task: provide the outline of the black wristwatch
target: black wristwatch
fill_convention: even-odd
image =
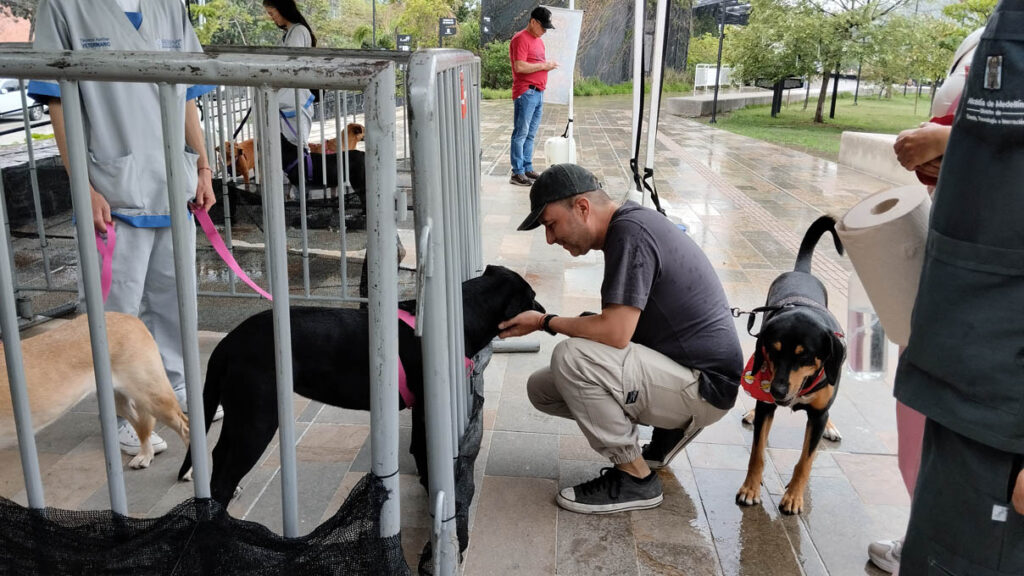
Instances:
[[[556,335],[556,333],[550,326],[550,322],[552,318],[557,317],[557,314],[548,314],[543,317],[542,323],[542,329],[548,333],[552,335]]]

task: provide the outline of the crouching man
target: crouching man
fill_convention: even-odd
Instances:
[[[597,478],[560,491],[555,500],[561,508],[581,513],[608,513],[657,507],[663,499],[661,483],[653,469],[665,466],[701,430],[719,420],[735,403],[743,363],[741,349],[723,288],[707,258],[698,245],[661,214],[630,201],[619,207],[602,189],[594,175],[578,165],[562,164],[550,167],[533,184],[530,195],[531,211],[518,230],[531,230],[543,224],[548,244],[557,243],[575,257],[600,249],[605,257],[601,313],[576,318],[527,311],[501,324],[501,337],[521,336],[540,329],[569,336],[554,348],[549,367],[536,371],[528,380],[528,395],[534,406],[543,412],[575,420],[593,448],[612,462]],[[641,450],[638,441],[638,423],[656,427],[652,442]]]

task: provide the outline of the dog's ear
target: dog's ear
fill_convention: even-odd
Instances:
[[[833,385],[838,384],[843,368],[844,363],[846,356],[846,345],[841,335],[833,332],[829,332],[830,355],[825,363],[825,372],[827,380]]]
[[[754,352],[751,373],[756,374],[759,372],[765,360],[764,356],[762,352],[763,348],[760,338],[758,338],[755,343],[755,350]]]

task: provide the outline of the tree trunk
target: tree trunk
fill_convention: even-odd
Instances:
[[[815,113],[814,118],[814,123],[823,123],[823,110],[825,101],[827,97],[828,84],[830,79],[830,74],[826,67],[823,71],[823,76]]]

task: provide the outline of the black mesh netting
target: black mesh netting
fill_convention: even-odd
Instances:
[[[388,494],[380,478],[368,473],[356,486],[336,514],[305,537],[281,538],[260,524],[231,518],[218,503],[205,499],[189,499],[161,517],[145,519],[127,517],[108,511],[71,511],[56,509],[30,510],[0,497],[0,575],[147,575],[240,574],[250,575],[409,574],[409,569],[403,557],[399,534],[389,538],[380,538],[380,509]]]
[[[475,492],[474,466],[481,446],[483,427],[483,373],[493,353],[489,345],[474,358],[474,367],[471,381],[473,404],[469,422],[459,446],[459,452],[455,465],[456,529],[459,541],[460,555],[467,549],[469,541],[469,515]],[[431,544],[428,540],[423,550],[418,568],[420,575],[433,575]]]

